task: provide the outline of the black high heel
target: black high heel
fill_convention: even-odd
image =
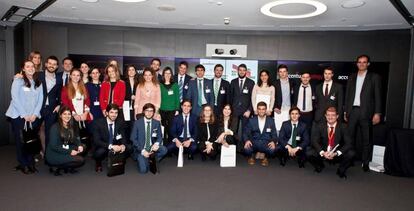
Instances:
[[[61,168],[57,168],[54,172],[54,176],[61,176],[62,175],[61,172],[62,169]]]

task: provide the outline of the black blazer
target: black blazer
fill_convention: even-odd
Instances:
[[[381,103],[381,80],[379,75],[368,71],[364,80],[360,96],[360,105],[361,113],[364,118],[371,119],[374,114],[382,112]],[[348,80],[346,91],[345,102],[345,111],[348,118],[350,113],[351,112],[355,96],[357,73],[353,73]]]
[[[217,98],[217,102],[214,103],[217,104],[217,109],[216,114],[217,112],[221,114],[223,109],[224,105],[229,103],[230,101],[230,83],[227,81],[223,79],[221,79],[221,81],[219,89]],[[212,81],[213,85],[212,89],[215,97],[214,88],[215,78],[213,78]]]
[[[318,124],[313,124],[311,136],[311,144],[316,153],[319,154],[319,152],[323,150],[326,151],[328,144],[328,128],[327,123],[324,121]],[[338,143],[339,145],[337,149],[343,153],[345,153],[352,149],[352,139],[351,139],[347,129],[344,125],[339,122],[338,121],[335,130],[334,139],[334,143],[335,147]]]
[[[297,127],[297,136],[295,137],[300,137],[300,139],[296,139],[297,141],[297,146],[300,146],[304,151],[306,148],[310,143],[309,131],[305,123],[299,121]],[[292,124],[290,120],[283,122],[280,130],[279,137],[279,141],[280,145],[284,148],[288,143],[291,137],[292,133]]]
[[[218,144],[215,142],[217,138],[217,125],[215,124],[210,124],[208,125],[210,133],[210,137],[208,140],[207,125],[206,123],[198,123],[198,131],[197,142],[199,146],[199,148],[204,149],[206,148],[206,146],[205,142],[208,141],[212,143],[213,143],[213,148],[216,149],[217,149]]]
[[[291,101],[291,105],[292,107],[296,106],[297,107],[298,98],[299,94],[299,91],[301,84],[300,82],[299,84],[295,86],[293,90],[293,94],[291,96],[291,100],[293,97],[293,101]],[[311,84],[310,83],[311,89],[310,88],[312,99],[312,105],[314,111],[315,105],[315,86]],[[309,91],[308,89],[305,91]]]
[[[248,110],[252,112],[253,112],[253,110],[251,100],[252,91],[255,84],[255,82],[251,79],[247,77],[244,78],[243,90],[247,90],[247,93],[240,92],[239,87],[239,78],[236,78],[231,81],[230,88],[230,102],[232,106],[234,115],[239,116],[241,115]]]
[[[275,101],[273,110],[274,109],[276,108],[279,109],[281,108],[283,99],[282,98],[282,91],[280,79],[277,79],[275,82],[274,86],[275,88]],[[289,79],[290,89],[290,94],[291,106],[293,103],[294,89],[295,85],[293,81],[294,80]]]
[[[106,118],[100,118],[94,123],[93,138],[93,142],[95,147],[104,148],[108,148],[109,144],[109,132],[107,120]],[[114,135],[114,139],[113,144],[117,145],[121,145],[122,144],[126,145],[127,141],[127,138],[125,134],[125,125],[123,120],[119,118],[115,121]]]
[[[39,74],[39,78],[42,84],[43,90],[43,99],[42,108],[46,107],[45,106],[46,100],[48,97],[49,101],[49,105],[53,110],[56,106],[60,105],[61,101],[60,99],[61,97],[61,91],[63,83],[62,76],[62,72],[60,72],[56,73],[56,82],[55,86],[51,89],[49,93],[47,91],[47,86],[45,76],[45,72],[40,72]]]
[[[187,74],[185,74],[184,81],[183,90],[183,94],[182,98],[185,99],[187,94],[188,88],[189,88],[188,84],[192,77]],[[178,83],[176,84],[179,85],[179,81],[178,74],[175,74],[174,77],[174,82]]]
[[[314,121],[318,122],[325,119],[324,118],[325,112],[328,107],[334,107],[336,108],[340,118],[338,119],[342,119],[343,109],[343,88],[341,84],[334,82],[332,82],[331,88],[327,96],[324,96],[324,92],[325,88],[324,86],[324,82],[323,82],[317,86],[315,92],[315,112],[315,116]]]

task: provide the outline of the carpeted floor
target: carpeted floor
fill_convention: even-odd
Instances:
[[[312,168],[308,163],[305,169],[299,169],[294,161],[289,161],[286,167],[279,166],[277,160],[271,160],[269,167],[261,167],[258,163],[254,166],[248,166],[244,157],[238,156],[237,168],[220,168],[218,160],[214,162],[201,162],[198,155],[194,161],[185,160],[183,168],[176,168],[176,157],[164,159],[160,166],[160,174],[156,175],[151,174],[141,175],[137,172],[135,163],[129,158],[125,175],[108,178],[104,172],[97,174],[94,170],[94,161],[89,158],[85,166],[81,168],[79,173],[74,175],[68,174],[58,177],[49,174],[48,169],[44,164],[38,164],[39,174],[26,175],[12,170],[16,164],[14,146],[2,146],[0,150],[0,192],[1,210],[44,210],[48,211],[63,210],[166,210],[319,210],[414,210],[411,206],[414,194],[414,180],[410,178],[400,178],[372,172],[364,173],[359,166],[351,168],[348,172],[348,180],[339,179],[335,174],[336,166],[327,166],[321,174],[314,173]]]

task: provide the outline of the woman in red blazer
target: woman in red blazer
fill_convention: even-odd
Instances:
[[[120,79],[120,74],[118,66],[110,64],[106,67],[105,72],[105,79],[101,86],[100,95],[99,102],[100,100],[100,106],[102,111],[105,117],[105,111],[108,104],[114,104],[118,105],[121,110],[122,108],[126,93],[126,86],[124,81]]]

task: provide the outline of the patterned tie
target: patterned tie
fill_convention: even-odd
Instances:
[[[305,111],[306,109],[306,90],[307,86],[302,86],[303,88],[303,99],[302,108],[303,110],[301,111]]]
[[[109,126],[109,144],[112,144],[113,142],[113,123],[110,123]]]
[[[202,87],[202,79],[198,79],[198,106],[200,106],[201,108],[202,104],[202,99],[203,95],[202,97],[203,92]]]
[[[216,105],[217,105],[217,101],[219,89],[219,79],[216,79],[215,82],[214,88],[215,102],[214,100],[215,104]]]
[[[328,88],[329,84],[326,84],[324,95],[324,96],[328,96],[328,91],[329,93]]]
[[[179,90],[180,98],[180,102],[182,102],[183,98],[183,77],[182,76],[178,76],[180,77],[179,82]]]
[[[292,138],[291,136],[292,140],[292,146],[293,148],[297,147],[297,142],[296,138],[297,134],[297,124],[293,124],[294,128],[293,126]]]
[[[151,146],[151,127],[150,123],[152,122],[148,121],[147,122],[146,136],[145,145],[145,150],[148,152],[150,152]]]
[[[333,149],[334,145],[334,127],[330,127],[330,130],[328,136],[328,145],[329,145],[331,150]]]
[[[185,115],[184,122],[184,129],[183,140],[186,141],[188,137],[187,134],[188,134],[187,127],[187,115]]]

